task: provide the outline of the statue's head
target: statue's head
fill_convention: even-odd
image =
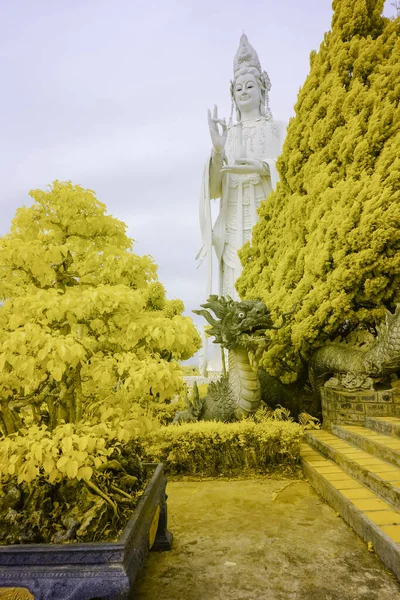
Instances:
[[[261,115],[262,93],[262,83],[259,74],[254,68],[243,68],[241,73],[234,80],[232,93],[235,105],[240,117],[241,111],[244,107],[248,110],[258,108]]]
[[[272,114],[269,108],[268,101],[268,93],[271,88],[271,84],[267,73],[263,71],[257,54],[248,41],[247,37],[244,33],[241,38],[239,47],[234,59],[234,78],[231,82],[231,93],[232,101],[236,107],[236,117],[239,122],[241,118],[241,109],[245,108],[248,109],[258,108],[260,116],[265,116],[272,120]]]

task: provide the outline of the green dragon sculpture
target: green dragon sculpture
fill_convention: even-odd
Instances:
[[[228,422],[255,413],[262,404],[260,383],[257,373],[250,364],[249,349],[253,344],[267,342],[266,331],[280,329],[285,323],[286,318],[291,312],[283,315],[283,322],[279,327],[274,326],[269,310],[261,300],[234,301],[229,297],[219,297],[211,294],[206,304],[201,305],[204,310],[196,310],[192,312],[203,316],[210,325],[209,332],[215,338],[215,342],[228,350],[228,376],[208,385],[208,394],[200,399],[195,385],[192,401],[188,400],[186,410],[178,412],[175,416],[174,422],[187,422],[201,420],[215,420]],[[215,315],[215,319],[206,308],[211,310]]]
[[[347,343],[333,343],[323,346],[314,353],[310,361],[309,376],[314,391],[319,395],[319,391],[322,385],[350,390],[363,389],[372,389],[375,380],[400,371],[400,304],[398,304],[394,314],[386,310],[386,319],[377,329],[377,336],[360,347]],[[328,377],[332,379],[326,381]]]
[[[209,385],[207,396],[200,398],[195,385],[192,399],[187,401],[187,409],[177,413],[173,422],[205,420],[231,421],[255,413],[264,401],[270,406],[277,404],[290,405],[292,396],[299,396],[300,390],[294,390],[264,372],[259,372],[251,366],[249,354],[256,347],[264,349],[268,342],[266,331],[283,328],[286,318],[294,312],[296,304],[290,312],[282,315],[282,325],[274,327],[269,308],[260,300],[237,302],[230,299],[213,295],[202,306],[203,310],[192,311],[205,318],[210,325],[209,332],[222,347],[228,349],[229,368],[227,377]],[[368,341],[362,331],[355,332],[363,341],[333,342],[325,345],[314,352],[309,363],[308,374],[314,395],[304,399],[312,409],[305,409],[319,417],[320,391],[323,386],[349,390],[372,389],[375,383],[392,374],[400,372],[400,303],[393,314],[387,310],[385,321],[378,327],[376,337],[370,335]],[[215,314],[215,319],[206,308]]]

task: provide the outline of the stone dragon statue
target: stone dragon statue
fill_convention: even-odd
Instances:
[[[394,314],[386,310],[385,321],[377,329],[377,337],[370,336],[370,340],[364,342],[359,347],[350,343],[330,343],[317,350],[311,358],[309,369],[309,376],[314,392],[318,394],[322,385],[350,390],[365,389],[373,388],[374,380],[385,377],[400,370],[400,304],[397,304]]]
[[[222,347],[227,349],[229,366],[228,376],[208,385],[208,394],[202,399],[194,385],[192,399],[187,401],[187,409],[177,413],[173,422],[205,420],[231,421],[256,412],[264,402],[271,406],[276,398],[280,404],[290,404],[290,396],[298,396],[299,390],[292,390],[267,374],[258,372],[250,363],[250,354],[257,350],[264,349],[268,343],[267,331],[280,329],[286,324],[286,318],[294,312],[296,306],[288,313],[282,315],[282,324],[274,327],[269,308],[260,300],[237,301],[212,295],[200,310],[194,312],[204,317],[210,325],[209,332]],[[400,303],[393,314],[387,310],[385,321],[378,327],[376,337],[364,331],[357,331],[358,341],[331,342],[316,350],[310,359],[308,372],[316,403],[320,397],[321,386],[350,390],[372,389],[375,383],[392,374],[400,372]],[[213,312],[216,318],[211,315],[209,309]]]
[[[203,310],[196,310],[192,312],[203,316],[210,325],[209,334],[215,337],[215,342],[228,350],[228,360],[229,368],[227,377],[209,384],[208,393],[204,398],[199,398],[196,384],[194,388],[192,401],[188,399],[186,410],[178,412],[175,416],[174,422],[187,422],[201,420],[215,420],[228,422],[255,413],[261,405],[261,392],[260,383],[256,370],[250,365],[249,348],[254,344],[267,342],[266,331],[283,328],[286,318],[293,310],[282,316],[282,325],[274,326],[269,310],[261,300],[234,301],[229,297],[219,297],[215,295],[211,295],[206,303],[202,305]],[[215,319],[206,308],[210,309],[216,317]]]

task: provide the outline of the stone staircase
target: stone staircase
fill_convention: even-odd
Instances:
[[[364,426],[358,425],[332,425],[331,430],[316,430],[306,432],[301,458],[303,469],[310,482],[319,493],[344,520],[366,542],[371,542],[373,549],[387,567],[391,569],[400,581],[400,419],[393,417],[366,417]]]

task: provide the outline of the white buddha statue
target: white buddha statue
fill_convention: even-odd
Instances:
[[[234,61],[234,78],[231,83],[232,113],[235,105],[237,122],[227,125],[225,119],[219,119],[216,105],[212,114],[208,111],[209,128],[213,147],[210,160],[206,163],[200,200],[200,221],[203,243],[202,258],[207,257],[208,266],[206,298],[212,291],[212,247],[214,247],[218,262],[219,276],[219,285],[218,294],[238,299],[235,283],[241,272],[242,268],[237,252],[251,237],[252,229],[258,219],[257,210],[261,201],[265,199],[275,187],[278,178],[275,163],[281,151],[285,129],[283,123],[274,121],[268,103],[271,84],[267,73],[262,70],[257,54],[243,33]],[[217,220],[212,224],[210,200],[220,198],[220,208]]]

